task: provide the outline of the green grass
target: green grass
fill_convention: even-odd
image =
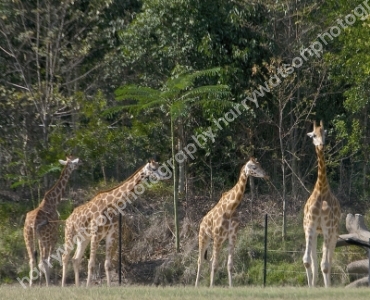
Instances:
[[[212,299],[252,299],[256,300],[261,299],[282,299],[286,300],[293,299],[309,299],[322,300],[333,299],[337,300],[346,299],[369,299],[369,288],[363,288],[356,289],[334,288],[327,289],[323,288],[314,288],[312,289],[300,287],[265,287],[252,287],[248,286],[232,288],[232,289],[220,287],[213,288],[175,287],[124,286],[107,288],[108,287],[80,288],[69,287],[65,288],[58,287],[42,288],[37,287],[25,289],[19,286],[10,286],[2,285],[0,288],[1,299],[23,299],[21,300],[34,299],[64,300],[67,299],[90,300],[97,299],[101,300],[110,299],[128,299],[133,300],[138,299],[142,300],[167,299],[203,299],[207,300]]]

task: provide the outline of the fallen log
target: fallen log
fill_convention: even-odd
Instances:
[[[361,241],[365,244],[368,244],[369,246],[370,232],[365,223],[364,220],[363,216],[359,214],[354,215],[350,214],[347,214],[346,221],[346,228],[349,233],[340,235],[337,241],[336,247],[352,245],[351,240],[357,241]]]
[[[364,260],[360,260],[352,262],[347,265],[347,270],[349,274],[360,274],[367,275],[368,273],[369,260],[367,259],[362,259]]]
[[[363,216],[359,214],[354,215],[350,214],[347,214],[346,221],[346,228],[349,233],[340,235],[337,240],[336,247],[355,245],[362,247],[369,251],[370,251],[370,245],[369,241],[370,237],[370,232],[367,227],[364,220]],[[355,273],[356,274],[356,279],[359,274],[365,276],[352,282],[346,286],[346,288],[355,287],[368,286],[369,258],[361,260],[352,262],[346,266],[351,279]]]
[[[366,277],[364,277],[359,279],[355,281],[354,281],[344,287],[346,288],[361,287],[368,286],[368,278]]]

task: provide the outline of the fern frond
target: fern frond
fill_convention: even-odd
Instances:
[[[128,99],[137,100],[140,102],[146,103],[154,100],[159,98],[160,96],[160,91],[148,87],[144,87],[132,85],[127,85],[120,88],[118,88],[115,92],[116,100],[124,100]]]

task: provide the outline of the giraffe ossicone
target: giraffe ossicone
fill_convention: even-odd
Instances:
[[[159,163],[154,159],[152,159],[119,185],[109,190],[100,192],[92,199],[88,202],[74,209],[71,215],[67,218],[65,228],[65,236],[64,251],[62,257],[63,267],[62,286],[65,286],[66,282],[67,267],[70,255],[76,243],[76,250],[73,256],[72,260],[75,278],[75,285],[79,287],[79,275],[81,260],[87,246],[90,244],[90,257],[88,263],[87,287],[91,285],[93,272],[95,266],[96,254],[99,243],[102,239],[105,239],[105,248],[106,256],[104,266],[106,275],[107,285],[110,286],[111,282],[109,270],[113,253],[114,245],[118,238],[118,215],[122,213],[128,203],[130,203],[137,198],[137,188],[140,184],[143,189],[149,182],[144,185],[141,183],[149,179],[163,180],[168,178],[164,172],[161,172]],[[142,194],[143,190],[141,188],[138,194]]]
[[[327,178],[324,154],[325,137],[326,133],[322,120],[319,125],[313,122],[313,131],[306,134],[313,140],[317,156],[318,164],[318,175],[316,183],[312,192],[305,205],[304,210],[303,226],[305,234],[306,246],[303,261],[306,271],[309,288],[316,286],[318,275],[317,249],[317,237],[320,232],[323,236],[323,251],[321,263],[321,270],[323,275],[325,287],[331,286],[331,266],[338,234],[339,223],[341,212],[340,207],[340,203],[331,191]]]
[[[237,217],[236,210],[242,200],[246,186],[248,176],[258,177],[267,179],[269,178],[256,159],[252,157],[241,169],[238,181],[234,187],[228,191],[222,194],[221,198],[217,204],[210,210],[202,220],[200,224],[199,235],[199,243],[198,266],[197,275],[195,283],[197,287],[199,283],[201,266],[204,258],[209,244],[213,239],[213,244],[212,261],[210,279],[210,286],[212,287],[214,283],[214,277],[218,262],[219,254],[223,243],[228,239],[228,261],[227,265],[229,284],[230,288],[232,286],[232,282],[233,254],[235,246],[236,238],[239,222]]]
[[[29,284],[31,287],[34,279],[34,273],[44,273],[47,287],[50,283],[50,279],[51,255],[56,245],[58,234],[58,227],[59,215],[57,211],[57,206],[60,202],[68,181],[72,172],[79,166],[80,162],[78,158],[74,159],[68,156],[67,160],[58,160],[64,167],[58,180],[52,188],[46,192],[43,199],[37,208],[27,213],[25,220],[23,233],[29,259],[30,271]],[[35,267],[37,250],[36,241],[38,241],[38,243],[40,254],[39,270]]]

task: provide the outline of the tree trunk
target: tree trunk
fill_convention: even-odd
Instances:
[[[184,159],[178,162],[178,193],[181,194],[185,191],[185,159]],[[183,150],[183,124],[181,118],[178,123],[178,132],[177,145],[178,145],[177,149],[179,152],[182,148]]]
[[[284,107],[281,102],[283,100],[279,99],[279,139],[281,155],[281,159],[282,181],[282,199],[283,203],[282,212],[283,216],[282,227],[282,239],[284,240],[286,236],[286,190],[285,169],[285,153],[283,137],[283,107]]]
[[[210,195],[209,193],[210,197],[210,200],[213,201],[214,192],[213,175],[212,158],[211,154],[210,156],[209,162],[210,170]]]
[[[362,195],[363,199],[367,199],[368,192],[367,179],[367,174],[368,154],[368,150],[369,148],[367,135],[368,111],[367,106],[365,106],[365,110],[364,117],[363,125],[365,137],[362,142],[363,153],[364,157],[364,161],[362,171]]]
[[[174,203],[174,213],[175,233],[175,243],[176,251],[179,252],[180,250],[180,242],[179,231],[178,210],[178,197],[177,176],[177,164],[175,158],[175,150],[176,150],[175,146],[174,125],[174,120],[172,114],[171,115],[171,135],[172,153],[173,173],[173,183]]]

